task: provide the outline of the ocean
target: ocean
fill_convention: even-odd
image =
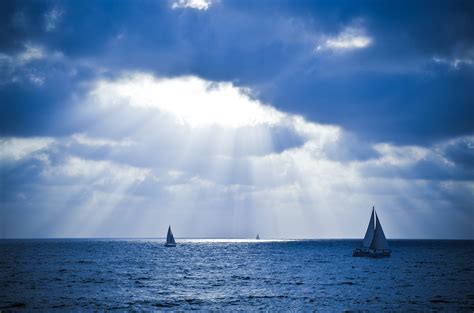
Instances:
[[[352,250],[361,242],[354,240],[259,240],[177,240],[179,246],[165,249],[163,239],[39,239],[35,240],[0,240],[0,309],[53,310],[203,310],[334,311],[430,311],[434,310],[470,312],[474,311],[474,241],[404,240],[389,240],[392,251],[391,257],[380,259],[358,258],[352,257]]]

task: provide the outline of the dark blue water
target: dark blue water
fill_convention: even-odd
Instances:
[[[174,310],[200,309],[205,310],[306,310],[333,311],[347,310],[398,311],[413,310],[474,311],[474,241],[391,241],[392,257],[384,259],[353,258],[350,253],[359,242],[346,240],[266,242],[179,241],[177,248],[164,248],[162,240],[145,240],[0,240],[0,309],[8,309],[117,310],[131,309]]]

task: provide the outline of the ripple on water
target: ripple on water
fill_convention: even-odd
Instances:
[[[186,242],[172,250],[163,248],[161,241],[147,240],[55,241],[41,240],[27,241],[0,241],[1,268],[0,277],[0,310],[27,309],[45,311],[49,309],[66,310],[182,310],[195,309],[217,311],[228,305],[234,310],[248,311],[261,309],[271,311],[289,308],[306,311],[321,308],[332,311],[353,310],[358,311],[365,310],[382,311],[386,309],[422,311],[428,309],[454,311],[474,307],[472,260],[474,256],[474,246],[472,242],[458,243],[455,248],[442,242],[406,241],[390,242],[395,252],[391,258],[383,260],[353,258],[349,255],[357,242],[339,240],[325,241],[264,242],[260,243],[219,241]]]

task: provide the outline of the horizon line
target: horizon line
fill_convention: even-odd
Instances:
[[[344,238],[340,237],[330,238],[286,238],[282,237],[282,238],[271,237],[265,238],[255,239],[255,237],[248,238],[236,237],[175,237],[175,239],[182,240],[252,240],[256,241],[277,240],[308,241],[315,240],[363,240],[363,238]],[[98,239],[119,240],[128,240],[132,239],[137,240],[166,240],[166,237],[1,237],[0,240],[53,240],[57,239],[68,240],[84,240],[93,239],[100,240]],[[387,237],[387,241],[404,240],[427,240],[425,241],[434,240],[457,241],[474,241],[474,238],[392,238],[388,239]]]

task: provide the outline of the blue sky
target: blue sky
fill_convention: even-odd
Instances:
[[[474,67],[474,6],[472,1],[351,1],[274,1],[174,0],[166,1],[4,1],[0,2],[0,168],[1,178],[0,237],[163,237],[170,223],[177,237],[254,237],[257,232],[264,238],[355,238],[363,236],[372,205],[376,206],[388,238],[474,238]]]

